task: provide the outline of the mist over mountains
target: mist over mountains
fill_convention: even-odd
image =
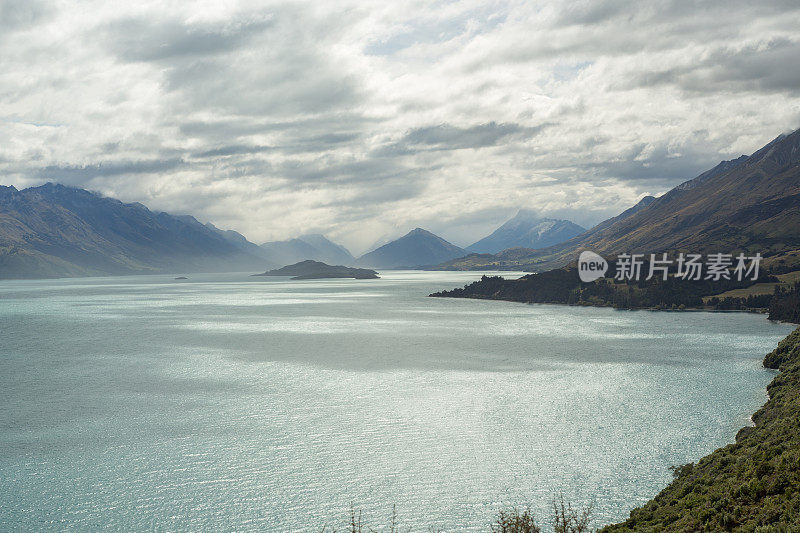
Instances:
[[[0,278],[28,278],[146,274],[170,272],[261,271],[306,259],[321,260],[335,264],[352,263],[354,259],[345,248],[330,241],[321,235],[307,235],[297,239],[258,246],[235,231],[220,229],[210,223],[202,224],[192,216],[153,212],[140,203],[125,203],[81,189],[49,183],[45,185],[21,190],[11,187],[0,186]]]
[[[352,265],[355,260],[349,251],[344,247],[331,241],[320,234],[312,234],[282,241],[276,241],[264,243],[259,247],[261,254],[272,262],[283,266],[306,260],[318,261],[333,265]]]

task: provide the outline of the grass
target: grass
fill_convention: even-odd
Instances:
[[[710,299],[716,297],[720,299],[729,298],[746,298],[750,296],[766,295],[773,294],[777,285],[788,286],[788,284],[778,283],[759,283],[749,287],[730,290],[719,294],[703,297],[703,302],[707,304]]]
[[[780,286],[786,288],[795,282],[800,280],[800,270],[775,276],[780,280],[780,283],[758,283],[748,287],[730,290],[719,294],[703,297],[703,302],[707,304],[710,299],[715,297],[720,299],[729,298],[746,298],[749,296],[756,296],[773,294],[776,286]]]
[[[790,272],[789,273],[781,274],[777,276],[781,281],[782,283],[789,284],[800,281],[800,270],[796,271]]]

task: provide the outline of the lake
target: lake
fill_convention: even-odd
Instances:
[[[386,526],[394,505],[402,528],[485,531],[499,509],[529,505],[545,524],[553,497],[559,494],[578,505],[594,503],[595,526],[626,518],[630,509],[650,499],[671,480],[670,466],[690,462],[729,442],[766,398],[765,387],[775,374],[761,367],[761,357],[794,328],[752,314],[634,311],[425,297],[429,293],[478,279],[482,273],[385,271],[380,279],[291,281],[285,278],[254,278],[244,274],[203,274],[178,282],[173,275],[0,282],[0,530],[62,529],[319,531],[325,526],[343,529],[352,505],[375,530]]]

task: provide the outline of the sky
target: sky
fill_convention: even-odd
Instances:
[[[190,214],[223,228],[237,230],[256,243],[320,232],[359,253],[419,226],[463,246],[484,237],[521,208],[591,226],[630,207],[647,194],[658,195],[724,160],[751,153],[778,135],[800,127],[800,1],[782,1],[452,1],[189,2],[0,0],[0,183],[23,188],[53,180],[176,214]]]

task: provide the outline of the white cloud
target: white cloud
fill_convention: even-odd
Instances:
[[[644,194],[661,192],[728,158],[753,151],[781,132],[800,126],[800,7],[794,2],[593,2],[229,2],[58,2],[0,0],[0,169],[5,183],[22,187],[53,179],[177,213],[187,213],[242,232],[256,242],[320,230],[359,251],[380,237],[423,226],[463,245],[479,239],[522,206],[590,225],[635,203]]]

